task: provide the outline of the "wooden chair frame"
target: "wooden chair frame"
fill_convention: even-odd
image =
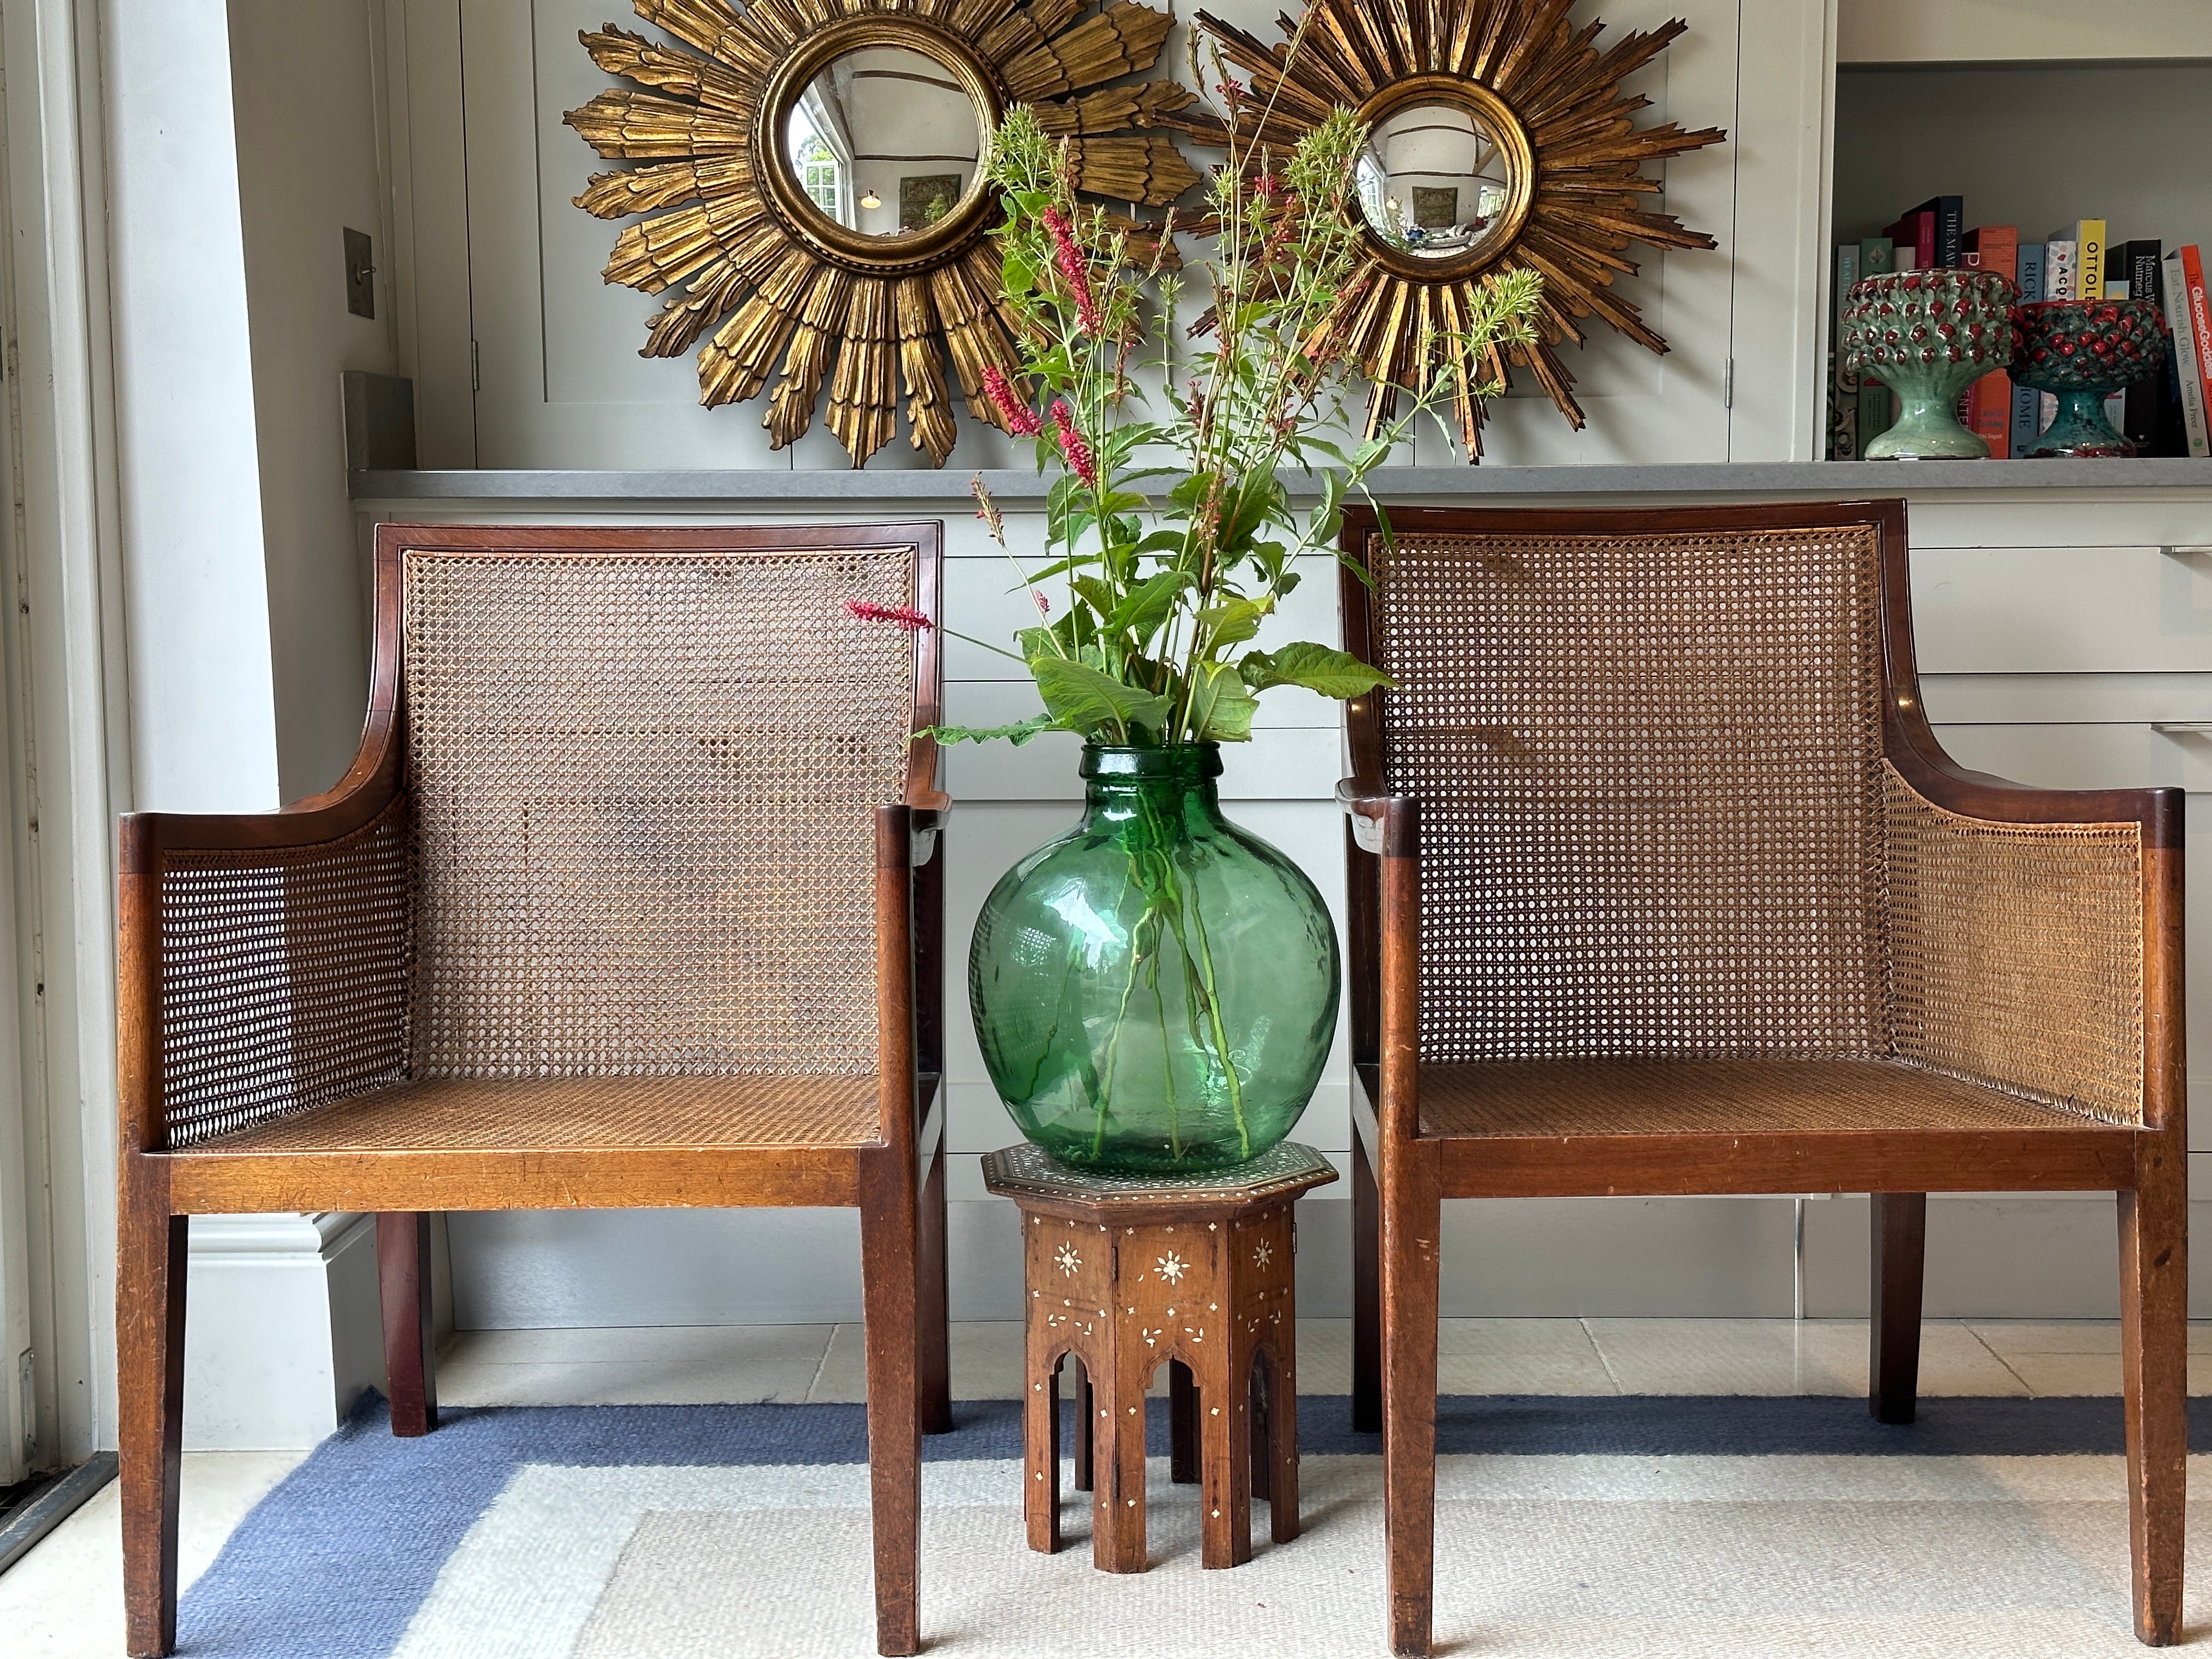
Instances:
[[[1441,1138],[1422,1128],[1419,1009],[1423,906],[1419,802],[1386,793],[1383,759],[1385,691],[1352,701],[1348,715],[1352,776],[1338,788],[1347,822],[1353,1112],[1354,1426],[1383,1431],[1390,1638],[1396,1654],[1427,1655],[1431,1644],[1441,1200],[1462,1197],[1867,1192],[1873,1195],[1871,1411],[1884,1423],[1911,1420],[1917,1382],[1927,1192],[2109,1190],[2118,1194],[2125,1434],[2136,1633],[2145,1644],[2167,1645],[2179,1639],[2186,1436],[2186,1148],[2183,998],[2183,794],[2176,788],[2067,791],[2027,787],[1964,769],[1946,757],[1924,715],[1913,652],[1905,503],[1881,501],[1617,510],[1403,510],[1389,514],[1391,532],[1516,535],[1723,532],[1874,526],[1881,537],[1881,751],[1915,792],[1953,814],[2002,824],[2132,823],[2141,827],[2144,1015],[2141,1127],[2089,1121],[2014,1133],[1960,1130]],[[1346,649],[1377,661],[1377,617],[1362,574],[1347,568],[1341,586]],[[1347,511],[1341,543],[1349,561],[1363,560],[1381,528],[1372,510]]]
[[[161,883],[171,854],[313,848],[338,842],[379,818],[404,787],[401,661],[404,555],[411,550],[608,556],[914,547],[917,608],[936,617],[942,596],[942,525],[928,523],[848,526],[603,529],[380,526],[375,541],[374,665],[368,719],[356,761],[333,790],[276,811],[240,815],[126,814],[120,828],[118,1347],[121,1478],[128,1652],[165,1656],[174,1650],[187,1217],[196,1213],[323,1211],[374,1212],[394,1433],[423,1434],[436,1423],[425,1258],[431,1210],[689,1206],[856,1207],[860,1214],[878,1646],[885,1656],[916,1653],[920,1434],[950,1429],[945,1270],[942,987],[944,857],[936,855],[950,800],[936,788],[937,745],[921,732],[940,720],[940,659],[933,629],[915,637],[914,728],[902,799],[875,812],[879,1135],[872,1145],[579,1148],[227,1155],[219,1142],[170,1150],[164,1131]]]

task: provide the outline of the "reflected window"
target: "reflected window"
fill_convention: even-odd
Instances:
[[[866,235],[895,238],[927,230],[952,212],[973,193],[979,169],[983,125],[975,106],[949,69],[921,52],[902,47],[869,47],[840,55],[815,77],[792,112],[786,132],[787,165],[807,198],[836,223]]]
[[[1457,256],[1485,246],[1506,209],[1512,184],[1510,160],[1484,118],[1451,103],[1425,103],[1398,111],[1373,126],[1365,149],[1355,165],[1355,188],[1364,216],[1380,240],[1408,252],[1434,258]]]

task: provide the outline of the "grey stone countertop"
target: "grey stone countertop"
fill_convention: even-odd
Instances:
[[[2212,459],[2162,458],[2109,460],[1988,460],[1975,462],[1812,462],[1562,466],[1389,467],[1373,477],[1373,494],[1387,502],[1463,501],[1483,496],[1806,495],[1829,498],[2046,491],[2212,491]],[[605,471],[477,470],[356,471],[349,474],[349,493],[356,501],[835,503],[842,501],[939,502],[969,500],[970,472],[910,468],[857,471],[723,470]],[[994,469],[981,474],[998,501],[1015,508],[1041,500],[1050,480],[1027,470]]]

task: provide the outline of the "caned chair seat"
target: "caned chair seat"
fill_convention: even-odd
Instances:
[[[179,1158],[270,1154],[736,1148],[861,1146],[878,1139],[880,1083],[874,1073],[829,1076],[760,1076],[460,1079],[413,1081],[374,1091],[211,1138],[174,1155]]]
[[[1424,1138],[1545,1138],[1719,1134],[1745,1136],[1829,1132],[2079,1130],[2097,1121],[2081,1112],[1900,1062],[1852,1060],[1639,1059],[1497,1062],[1422,1066],[1419,1075],[1420,1133]]]

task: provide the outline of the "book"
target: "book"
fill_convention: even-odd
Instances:
[[[1908,212],[1883,233],[1894,242],[1896,258],[1895,270],[1931,270],[1937,264],[1937,213],[1931,209],[1917,209]]]
[[[2105,221],[2085,219],[2051,233],[2051,241],[2069,241],[2076,249],[2075,286],[2071,292],[2056,297],[2085,300],[2103,299],[2106,248],[2106,225]]]
[[[2078,249],[2075,242],[2060,238],[2053,238],[2045,244],[2045,298],[2055,301],[2075,300],[2082,297],[2078,288]]]
[[[1857,432],[1859,380],[1840,350],[1840,319],[1851,288],[1858,279],[1859,247],[1855,242],[1839,246],[1836,250],[1833,293],[1830,320],[1828,362],[1829,378],[1827,459],[1852,460],[1858,459]]]
[[[1893,424],[1894,412],[1888,387],[1871,377],[1860,380],[1856,426],[1857,453],[1863,459],[1867,444]],[[1894,242],[1890,237],[1864,239],[1858,244],[1860,279],[1896,270]]]
[[[1992,459],[2006,459],[2010,453],[2013,389],[2008,374],[1997,368],[1977,381],[1969,390],[1966,426],[1984,440]],[[1964,234],[1961,259],[1967,269],[1991,271],[2017,286],[2019,235],[2016,226],[1978,227]]]
[[[2163,245],[2154,239],[2108,244],[2106,290],[2107,298],[2128,298],[2156,303]],[[2118,428],[2145,456],[2161,453],[2166,439],[2161,411],[2166,401],[2166,381],[2161,372],[2124,389],[2123,419]],[[2122,275],[2124,294],[2115,294],[2114,273]]]
[[[2024,456],[2042,430],[2041,395],[2035,388],[2014,384],[2011,392],[2011,425],[2008,453]],[[2039,243],[2024,243],[2017,248],[2017,282],[2020,304],[2032,303],[2044,299],[2045,246]]]
[[[2198,389],[2199,403],[2208,422],[2212,423],[2212,308],[2208,308],[2206,285],[2199,246],[2190,243],[2179,249],[2181,279],[2175,295],[2175,310],[2186,313],[2193,349],[2194,364],[2183,363],[2181,370],[2185,388],[2193,369]]]
[[[1964,266],[1964,231],[1963,198],[1954,195],[1933,198],[1909,210],[1905,217],[1917,223],[1924,220],[1929,223],[1930,235],[1917,240],[1922,253],[1917,269],[1954,269]]]
[[[2167,301],[2167,319],[2174,337],[2179,397],[2183,413],[2186,454],[2199,458],[2212,456],[2212,434],[2208,433],[2203,380],[2198,371],[2199,352],[2195,336],[2194,309],[2189,302],[2189,289],[2183,249],[2177,248],[2162,258],[2162,289]]]

